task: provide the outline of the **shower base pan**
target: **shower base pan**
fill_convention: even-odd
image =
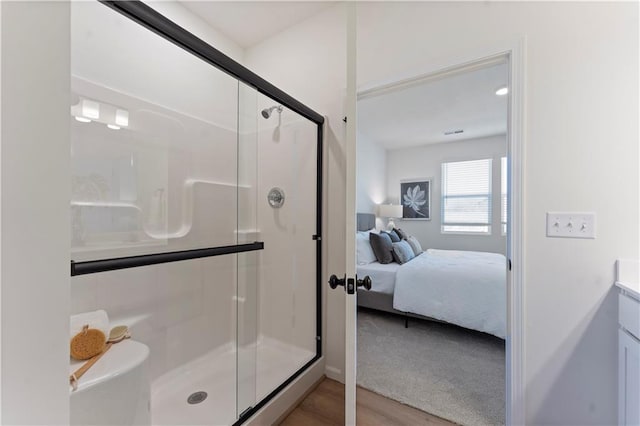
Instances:
[[[151,392],[151,416],[153,425],[231,425],[237,420],[236,403],[236,393],[240,401],[249,401],[239,409],[243,410],[260,401],[315,356],[315,352],[310,351],[269,338],[261,338],[255,350],[255,365],[253,361],[253,347],[249,349],[241,348],[239,355],[231,344],[211,352],[163,375],[153,382]],[[202,394],[194,394],[198,392],[206,392],[206,397]],[[239,370],[235,369],[238,358]],[[236,387],[237,372],[239,381]]]

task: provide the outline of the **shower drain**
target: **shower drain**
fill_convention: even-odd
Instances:
[[[208,395],[207,392],[201,391],[200,391],[192,393],[188,398],[187,401],[190,404],[197,404],[202,402],[206,399]]]

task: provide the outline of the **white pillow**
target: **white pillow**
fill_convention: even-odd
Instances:
[[[356,236],[356,245],[357,265],[366,265],[376,261],[377,260],[373,251],[370,244],[368,232],[365,236],[364,233],[358,233]]]
[[[374,228],[373,229],[366,231],[357,231],[357,235],[366,237],[367,240],[369,240],[369,234],[372,233],[379,234],[380,232],[380,231]]]

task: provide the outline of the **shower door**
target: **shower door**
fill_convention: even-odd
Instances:
[[[264,242],[265,249],[252,254],[251,265],[257,276],[245,281],[239,281],[238,330],[238,411],[246,416],[256,411],[261,402],[278,392],[295,376],[318,358],[320,349],[318,308],[319,304],[317,280],[318,245],[317,229],[318,189],[316,168],[318,164],[318,128],[316,124],[275,100],[260,93],[255,89],[241,82],[239,93],[239,156],[244,160],[240,163],[239,176],[240,187],[249,182],[251,199],[245,204],[253,208],[245,211],[243,198],[239,198],[239,243],[259,240]]]
[[[131,401],[150,399],[149,421],[154,424],[241,424],[321,357],[320,300],[321,117],[179,27],[145,4],[134,2],[74,2],[71,7],[72,36],[71,169],[71,301],[73,314],[103,309],[110,315],[111,325],[128,325],[133,339],[149,347],[146,384],[131,390]],[[108,353],[115,354],[129,343],[116,344]],[[103,410],[116,410],[105,397]],[[138,417],[133,423],[149,424]]]

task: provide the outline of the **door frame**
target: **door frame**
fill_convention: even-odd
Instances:
[[[425,66],[405,72],[401,75],[357,86],[356,101],[371,95],[405,86],[419,83],[429,79],[468,70],[506,57],[508,62],[510,95],[508,105],[507,144],[508,177],[507,236],[507,258],[510,262],[511,269],[507,271],[507,335],[505,340],[506,350],[506,425],[525,425],[525,388],[524,384],[525,350],[524,342],[525,236],[524,230],[525,182],[525,79],[526,39],[523,37],[516,40],[475,49],[438,61],[433,61]],[[346,331],[352,327],[347,316]]]

